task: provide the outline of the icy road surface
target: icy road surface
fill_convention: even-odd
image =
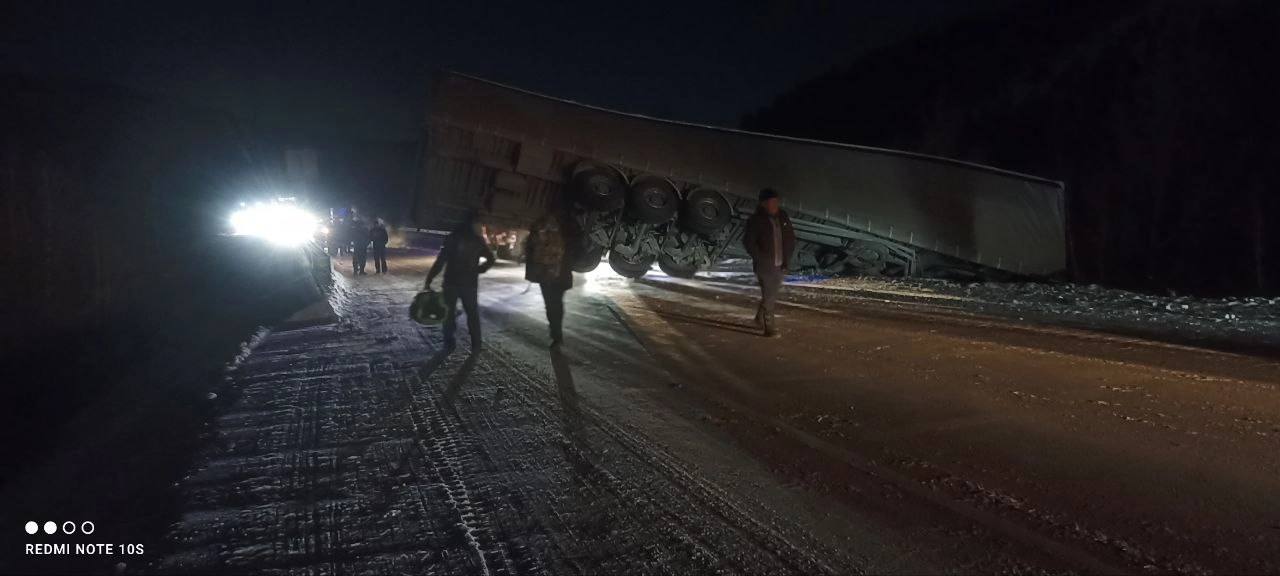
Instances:
[[[782,310],[783,340],[761,339],[750,326],[749,290],[662,279],[628,282],[599,275],[569,293],[564,351],[549,351],[540,296],[515,267],[497,267],[481,281],[485,348],[472,356],[464,330],[454,354],[441,354],[440,331],[410,323],[406,309],[431,260],[408,256],[391,260],[392,276],[341,277],[334,300],[338,323],[283,327],[264,337],[232,372],[212,438],[179,488],[182,513],[154,570],[289,573],[896,573],[997,571],[1174,572],[1272,572],[1280,570],[1280,365],[1265,359],[1074,330],[897,305],[788,303]]]

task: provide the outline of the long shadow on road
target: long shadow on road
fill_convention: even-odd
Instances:
[[[579,432],[582,428],[582,420],[578,402],[578,396],[574,384],[572,375],[567,358],[563,354],[558,346],[553,346],[550,351],[550,357],[557,388],[557,392],[562,408],[562,419],[566,432]]]
[[[460,393],[462,388],[466,383],[469,376],[476,364],[479,358],[479,351],[474,351],[467,356],[458,371],[453,377],[446,388],[444,394],[444,398],[446,402],[452,403]]]
[[[450,351],[446,349],[441,349],[426,361],[422,365],[419,370],[419,375],[422,381],[427,381],[430,376],[445,362],[450,354]]]
[[[655,314],[660,317],[674,320],[685,323],[694,324],[735,332],[756,336],[760,335],[760,330],[751,325],[747,325],[683,314],[667,311],[655,311]]]
[[[461,392],[479,359],[479,351],[472,351],[466,358],[458,370],[450,379],[443,392],[443,399],[451,405]],[[419,369],[419,377],[425,382],[445,363],[453,351],[446,348],[438,351],[425,361]]]

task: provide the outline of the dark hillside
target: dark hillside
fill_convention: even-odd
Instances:
[[[744,129],[911,150],[985,163],[1066,181],[1068,190],[1073,269],[1078,280],[1133,288],[1214,294],[1279,292],[1280,279],[1280,232],[1273,230],[1280,208],[1276,195],[1280,92],[1274,78],[1280,54],[1280,5],[1266,1],[1232,0],[1217,2],[1105,2],[1031,3],[1000,15],[959,25],[933,36],[887,48],[795,88],[743,119]]]

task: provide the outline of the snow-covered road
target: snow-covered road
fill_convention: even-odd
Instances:
[[[217,420],[215,437],[181,485],[184,513],[170,534],[174,550],[154,567],[162,571],[405,573],[847,573],[867,567],[869,558],[820,542],[770,506],[778,502],[726,489],[702,468],[709,465],[758,483],[755,496],[774,490],[765,471],[714,446],[717,441],[639,398],[590,398],[604,394],[625,394],[632,377],[610,378],[613,369],[652,381],[627,365],[626,355],[645,353],[603,305],[592,312],[590,297],[574,306],[573,317],[599,313],[615,329],[598,334],[615,353],[603,356],[585,350],[561,353],[547,349],[537,287],[528,292],[512,270],[498,271],[485,289],[486,348],[471,355],[465,342],[452,356],[441,352],[439,329],[419,327],[408,320],[405,307],[423,276],[425,261],[399,260],[400,275],[344,278],[335,301],[340,323],[274,332],[262,340],[235,370],[225,392],[235,399]],[[663,443],[674,434],[703,452],[721,452],[697,463],[685,462]],[[636,424],[662,426],[655,436]],[[619,418],[619,407],[642,418]]]
[[[333,301],[339,322],[277,330],[262,339],[230,374],[210,440],[179,487],[181,512],[155,570],[314,573],[897,573],[1048,570],[1198,572],[1274,571],[1280,568],[1280,456],[1280,366],[1271,360],[1063,328],[877,303],[788,303],[781,317],[784,340],[763,339],[751,332],[749,291],[670,281],[636,283],[596,276],[570,293],[564,351],[548,350],[540,296],[515,267],[498,267],[481,282],[485,348],[471,355],[465,339],[452,356],[441,353],[439,330],[410,323],[406,308],[430,261],[424,255],[395,258],[392,276],[341,277]]]

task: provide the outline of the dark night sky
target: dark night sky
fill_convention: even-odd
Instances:
[[[848,61],[869,48],[928,32],[948,23],[1016,0],[848,0],[825,2],[769,2],[750,9],[746,2],[593,2],[415,2],[406,4],[310,2],[7,2],[0,59],[2,72],[108,81],[145,92],[232,111],[248,120],[286,128],[321,128],[360,137],[411,138],[417,131],[431,69],[450,68],[541,92],[612,108],[696,122],[733,125],[741,113],[765,104],[788,86]]]

